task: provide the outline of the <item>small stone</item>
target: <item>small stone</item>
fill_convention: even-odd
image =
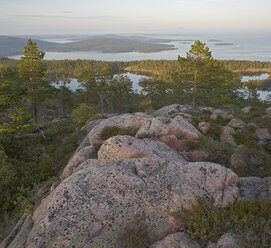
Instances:
[[[218,118],[218,114],[212,114],[210,117],[211,120],[217,120]]]
[[[247,113],[251,113],[250,112],[252,108],[252,107],[249,106],[242,109],[243,112],[249,114]]]
[[[256,137],[260,140],[264,141],[269,140],[271,139],[271,135],[268,130],[267,128],[262,128],[264,129],[257,129],[255,132]]]
[[[234,115],[226,113],[224,113],[219,116],[221,116],[223,120],[230,120],[234,118]]]
[[[156,117],[159,116],[170,117],[174,117],[179,114],[181,113],[185,113],[192,108],[191,107],[191,106],[186,105],[174,104],[173,105],[169,105],[162,108],[153,112],[152,115]]]
[[[244,168],[248,167],[248,162],[247,164],[248,159],[245,154],[241,152],[236,152],[238,153],[233,153],[230,158],[230,163],[231,167],[236,168]]]
[[[209,241],[206,248],[216,248],[216,243]]]
[[[204,122],[200,122],[198,125],[198,129],[204,134],[206,134],[209,130],[211,126],[210,123]]]
[[[266,109],[266,114],[270,116],[271,116],[271,107],[267,108]]]
[[[246,127],[246,123],[241,120],[237,118],[233,118],[228,124],[228,126],[235,128],[239,128],[241,129],[245,127]]]
[[[230,144],[234,146],[236,146],[236,143],[234,138],[233,135],[235,135],[236,132],[235,131],[232,127],[226,126],[224,126],[221,128],[220,141],[229,143]]]
[[[234,234],[229,233],[225,233],[227,234],[222,235],[219,239],[217,243],[217,248],[237,248],[238,246],[237,247],[237,242],[233,235]]]
[[[186,234],[182,232],[177,232],[179,233],[175,233],[167,235],[166,237],[161,240],[156,242],[149,247],[151,248],[200,248],[200,245],[195,241],[191,240],[191,238]]]

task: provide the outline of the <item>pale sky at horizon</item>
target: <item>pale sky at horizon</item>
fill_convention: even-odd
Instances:
[[[246,33],[261,32],[271,32],[271,0],[0,0],[0,35],[47,34],[115,33],[173,32],[183,33],[204,32],[242,32]]]

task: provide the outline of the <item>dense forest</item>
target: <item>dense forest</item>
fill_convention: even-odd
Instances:
[[[235,61],[218,61],[213,58],[209,49],[205,44],[198,41],[193,45],[185,58],[179,57],[178,61],[154,60],[126,62],[110,62],[83,60],[72,60],[49,61],[44,60],[44,52],[39,51],[36,43],[29,39],[24,51],[24,55],[19,61],[2,58],[0,62],[0,202],[1,233],[0,239],[5,236],[6,225],[12,225],[22,212],[31,211],[40,189],[49,180],[58,176],[61,170],[84,137],[84,125],[90,121],[98,118],[107,113],[119,113],[143,111],[152,111],[166,105],[177,103],[196,106],[231,107],[238,110],[247,105],[257,108],[269,107],[270,102],[260,100],[257,94],[257,85],[252,82],[245,84],[240,83],[239,73],[271,72],[271,62]],[[142,92],[134,92],[132,88],[133,83],[129,78],[120,74],[126,71],[130,71],[151,75],[153,79],[146,79],[141,81]],[[69,82],[71,78],[77,78],[81,88],[73,91],[68,88],[65,82]],[[61,83],[59,88],[52,87],[51,82]],[[247,98],[241,93],[245,86],[248,93]]]

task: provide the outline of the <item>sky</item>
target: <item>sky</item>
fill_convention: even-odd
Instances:
[[[55,34],[81,34],[124,33],[193,33],[208,32],[212,33],[235,32],[251,33],[260,32],[271,32],[271,0],[0,0],[0,35]]]

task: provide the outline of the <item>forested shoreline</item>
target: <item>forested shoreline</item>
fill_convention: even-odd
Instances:
[[[112,62],[92,60],[83,60],[79,59],[77,60],[44,60],[43,63],[46,70],[45,74],[47,79],[51,81],[55,81],[59,80],[63,81],[68,80],[71,78],[78,78],[86,70],[90,70],[94,73],[100,70],[107,70],[114,74],[120,73],[125,71],[138,73],[146,75],[150,75],[160,79],[169,80],[171,77],[172,72],[179,70],[179,64],[177,60],[153,60],[131,61],[112,61]],[[220,60],[228,70],[241,75],[258,75],[262,73],[271,73],[271,62],[267,62],[243,60]],[[0,68],[16,68],[19,61],[2,57],[0,60]]]

